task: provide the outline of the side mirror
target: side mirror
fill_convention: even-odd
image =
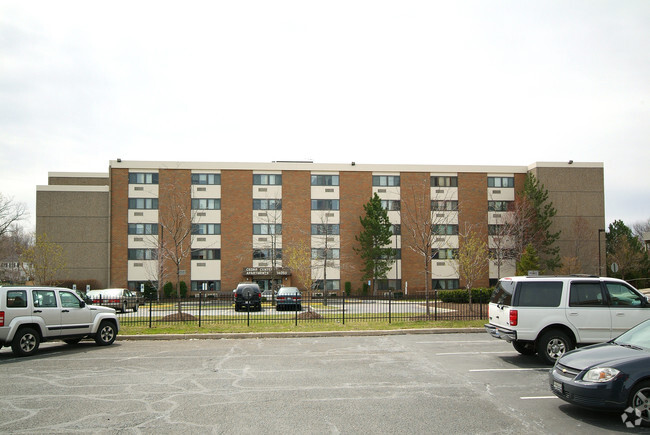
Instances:
[[[80,308],[84,308],[86,305],[87,304],[83,301],[80,301]]]

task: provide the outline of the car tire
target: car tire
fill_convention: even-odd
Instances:
[[[127,309],[127,302],[123,302],[121,310],[122,313],[126,313]]]
[[[115,329],[115,325],[109,321],[105,320],[100,323],[99,328],[95,336],[95,341],[98,345],[105,346],[112,344],[115,341],[117,333]]]
[[[37,352],[40,344],[40,337],[37,331],[32,328],[24,327],[18,330],[13,339],[11,345],[14,355],[21,357],[32,356]]]
[[[302,311],[302,306],[299,304],[297,308],[297,311]]]
[[[549,364],[554,364],[556,360],[566,353],[574,348],[572,341],[567,334],[562,331],[557,329],[553,329],[544,333],[540,338],[537,347],[539,357],[545,362]]]
[[[70,345],[74,345],[78,344],[81,340],[81,338],[75,338],[73,339],[67,339],[63,340],[66,344]]]
[[[140,305],[136,302],[133,308],[133,312],[136,313],[138,310],[138,306]]]
[[[515,350],[522,355],[533,355],[537,352],[536,351],[534,344],[535,343],[517,341],[513,341],[512,343]]]
[[[650,427],[650,381],[644,381],[636,385],[635,385],[630,394],[628,401],[628,406],[636,409],[641,412],[641,418],[640,425],[646,427]]]

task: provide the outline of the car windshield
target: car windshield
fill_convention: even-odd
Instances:
[[[619,345],[640,348],[650,351],[650,320],[647,320],[624,333],[612,341]]]

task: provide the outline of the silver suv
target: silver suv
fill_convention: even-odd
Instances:
[[[113,343],[119,331],[119,323],[114,309],[100,306],[88,305],[73,290],[53,287],[0,287],[0,346],[11,346],[15,356],[29,356],[36,353],[41,342],[53,340],[62,340],[69,344],[75,344],[85,337],[93,338],[98,345],[109,345]]]
[[[488,314],[489,322],[484,327],[491,336],[511,342],[518,353],[530,355],[537,353],[545,362],[552,363],[566,352],[578,346],[608,341],[640,323],[650,318],[650,304],[644,295],[623,280],[593,276],[548,276],[532,277],[520,276],[503,278],[499,281],[491,297]]]

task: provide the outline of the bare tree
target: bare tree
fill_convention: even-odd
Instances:
[[[312,234],[312,270],[319,272],[322,271],[322,278],[323,304],[327,305],[328,292],[327,285],[327,274],[328,268],[340,270],[340,255],[335,254],[341,250],[335,242],[335,238],[340,233],[333,228],[338,228],[338,224],[329,223],[329,213],[326,211],[320,214],[320,224],[316,224],[318,229],[317,234]]]
[[[283,246],[283,265],[291,269],[292,274],[296,276],[298,282],[305,286],[309,295],[308,302],[310,305],[312,299],[311,294],[313,282],[312,273],[312,268],[311,249],[309,245],[302,240],[293,240],[290,245]],[[307,310],[311,311],[311,306],[309,305]]]
[[[2,236],[9,231],[12,225],[27,217],[28,213],[24,204],[16,202],[11,198],[7,198],[0,193],[0,236]]]
[[[488,268],[488,263],[489,251],[483,234],[477,231],[475,226],[467,224],[463,230],[459,232],[459,247],[453,267],[457,270],[459,277],[464,280],[466,290],[468,291],[469,309],[472,310],[472,289],[475,281],[484,276]]]
[[[37,236],[34,245],[23,252],[20,258],[25,268],[26,273],[30,279],[34,280],[37,285],[55,285],[58,273],[66,267],[63,249],[60,245],[50,241],[47,235],[44,233]]]
[[[452,220],[452,213],[436,213],[432,210],[431,201],[428,195],[424,198],[413,190],[405,193],[402,187],[402,198],[409,197],[409,201],[401,201],[400,214],[402,241],[402,247],[406,246],[422,258],[425,287],[426,316],[430,316],[429,292],[431,281],[431,262],[434,249],[440,249],[448,245],[449,239],[445,230]],[[452,200],[447,198],[433,200],[441,203],[455,204]],[[457,213],[457,201],[455,206],[446,211]]]
[[[501,228],[502,234],[506,239],[512,248],[512,257],[517,263],[523,254],[528,244],[538,247],[544,245],[545,235],[545,229],[537,224],[537,211],[532,202],[524,197],[520,197],[515,200],[511,212],[505,214],[503,228]]]
[[[264,249],[268,251],[268,260],[270,261],[272,300],[272,304],[275,304],[275,295],[277,291],[278,276],[278,268],[282,266],[283,262],[281,253],[282,249],[282,205],[281,198],[272,198],[254,199],[254,203],[258,201],[258,208],[254,208],[257,213],[255,220],[265,226],[267,230],[264,235],[266,240],[260,244],[253,245],[253,250],[260,249]]]
[[[26,278],[25,271],[21,264],[20,255],[27,249],[32,246],[34,242],[32,234],[25,233],[21,226],[13,225],[10,230],[0,237],[0,257],[5,265],[0,271],[0,281],[15,283],[24,283]]]

